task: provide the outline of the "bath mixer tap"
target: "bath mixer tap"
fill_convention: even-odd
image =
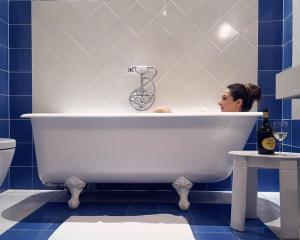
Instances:
[[[155,86],[153,80],[154,78],[157,74],[157,70],[155,67],[149,66],[134,66],[128,68],[128,72],[134,72],[140,74],[140,87],[132,91],[129,97],[129,101],[130,103],[133,107],[134,108],[139,111],[144,111],[148,109],[153,105],[155,98]]]

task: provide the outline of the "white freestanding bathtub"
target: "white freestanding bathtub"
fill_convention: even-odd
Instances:
[[[187,199],[188,190],[192,187],[192,182],[202,183],[222,181],[232,173],[232,161],[228,155],[229,151],[242,149],[260,113],[256,112],[238,113],[228,113],[213,112],[193,114],[157,113],[106,114],[23,114],[23,118],[31,118],[39,176],[44,184],[57,184],[66,183],[72,194],[72,198],[69,202],[70,208],[75,208],[79,205],[78,196],[86,183],[172,183],[181,198],[179,207],[186,210],[189,206]]]

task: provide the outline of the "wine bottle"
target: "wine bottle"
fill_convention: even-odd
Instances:
[[[274,154],[275,148],[275,139],[273,135],[273,131],[271,126],[269,122],[269,113],[268,109],[264,109],[263,112],[263,121],[261,126],[257,131],[257,141],[258,153],[261,154]]]

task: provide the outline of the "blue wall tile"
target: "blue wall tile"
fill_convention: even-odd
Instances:
[[[290,60],[289,55],[289,48],[285,49],[283,45],[283,41],[288,39],[290,36],[288,31],[290,26],[284,20],[284,10],[283,8],[284,0],[259,0],[259,31],[258,64],[258,83],[262,90],[262,100],[259,105],[258,110],[261,111],[265,107],[269,108],[271,120],[275,119],[282,120],[283,113],[282,106],[284,106],[284,114],[288,115],[288,107],[282,104],[282,100],[275,100],[276,86],[276,81],[275,74],[282,71],[283,67],[289,64]],[[278,176],[278,171],[274,170],[259,170],[259,191],[279,191]],[[284,25],[287,31],[284,39]],[[261,120],[259,120],[257,125],[261,126]],[[285,5],[290,3],[286,2]],[[286,11],[290,11],[287,8]]]
[[[31,2],[29,1],[10,1],[9,12],[9,17],[10,15],[9,22],[11,24],[31,24]]]
[[[285,69],[290,67],[291,65],[292,67],[292,41],[288,42],[288,43],[284,45],[284,51],[283,64],[283,68]]]
[[[293,120],[292,123],[292,145],[295,147],[300,147],[300,120]]]
[[[23,142],[31,143],[32,141],[32,132],[30,120],[11,120],[10,123],[10,129],[11,137],[15,139],[16,139],[17,142]]]
[[[259,34],[258,32],[259,37],[258,44],[261,45],[281,45],[283,41],[282,42],[283,36],[282,38],[283,32],[283,20],[278,21],[260,22],[259,23]]]
[[[291,119],[291,100],[289,99],[283,99],[282,102],[282,118],[285,119]]]
[[[3,23],[0,19],[0,45],[2,45],[6,47],[8,47],[8,24],[4,22]]]
[[[244,147],[243,151],[244,150],[248,151],[257,150],[257,144],[255,143],[247,143]],[[256,131],[255,133],[255,140],[256,138]],[[255,141],[256,143],[256,140]]]
[[[292,0],[284,0],[284,19],[285,19],[292,14]]]
[[[258,66],[259,70],[281,70],[282,68],[282,46],[265,46],[263,47],[259,46],[258,49]]]
[[[31,25],[10,25],[9,29],[10,33],[10,48],[31,48]]]
[[[10,96],[10,119],[20,119],[20,116],[23,114],[32,112],[32,97],[30,96]]]
[[[259,191],[269,191],[273,192],[278,191],[279,187],[279,175],[278,170],[268,169],[259,169],[258,174],[258,185]]]
[[[31,53],[32,55],[31,49],[10,49],[10,71],[15,72],[31,72],[32,70],[32,60]]]
[[[10,59],[10,80],[9,84],[10,104],[10,129],[11,137],[17,140],[16,154],[13,160],[10,180],[12,188],[32,188],[33,184],[33,159],[32,132],[30,120],[19,119],[20,115],[24,113],[32,112],[32,75],[31,26],[31,1],[11,1],[9,8],[10,19],[9,22],[9,39],[10,49],[9,53]],[[17,174],[26,175],[21,183],[21,178],[17,178]]]
[[[0,94],[8,95],[9,92],[8,85],[9,78],[7,77],[9,76],[8,73],[8,72],[1,70],[0,71]]]
[[[32,167],[11,167],[10,170],[10,182],[11,186],[9,186],[13,189],[32,189]]]
[[[283,0],[259,0],[259,21],[263,21],[282,20],[283,18]]]
[[[12,166],[33,166],[32,159],[32,143],[17,143],[16,146],[16,148],[12,163]]]
[[[7,47],[0,45],[0,70],[3,70],[8,71],[8,59],[9,51]]]
[[[270,113],[270,118],[273,119],[281,119],[282,115],[282,100],[278,99],[280,100],[275,99],[275,96],[262,96],[262,99],[258,109],[260,110],[258,111],[263,111],[264,108],[268,108]]]
[[[291,14],[285,21],[284,19],[284,43],[286,43],[292,40],[292,28],[293,30],[292,24],[292,20],[293,18]]]
[[[32,95],[32,73],[10,73],[10,95]]]
[[[4,95],[0,95],[0,119],[8,119],[9,110],[8,109],[8,96]]]
[[[8,23],[8,1],[6,0],[0,0],[0,20],[4,21],[4,22]]]
[[[258,71],[258,84],[262,91],[262,94],[265,95],[274,95],[275,93],[275,88],[276,74],[282,71]]]
[[[1,120],[0,118],[0,137],[5,138],[9,137],[9,120]]]
[[[9,53],[8,55],[9,50],[8,45],[8,2],[5,0],[0,0],[0,137],[9,137],[9,122],[8,117],[9,111],[9,103],[8,105],[9,97],[8,98],[9,91],[8,89],[9,83],[8,65],[9,57],[8,59]],[[1,188],[1,190],[8,188],[9,181],[6,181]]]

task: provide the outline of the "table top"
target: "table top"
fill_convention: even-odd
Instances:
[[[274,153],[276,154],[268,155],[262,154],[258,154],[258,151],[230,151],[229,153],[230,155],[239,156],[257,157],[262,158],[270,158],[287,159],[300,159],[300,153],[284,152],[281,154],[280,154],[277,152]]]

